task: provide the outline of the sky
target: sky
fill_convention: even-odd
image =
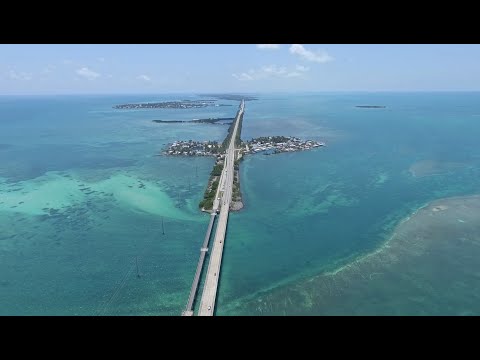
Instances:
[[[139,93],[212,92],[341,91],[480,91],[480,44],[206,44],[0,44],[0,95],[69,94],[132,94]]]

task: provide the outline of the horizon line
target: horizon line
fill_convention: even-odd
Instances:
[[[313,93],[394,93],[425,93],[440,92],[444,93],[449,92],[480,92],[480,89],[476,90],[467,90],[451,89],[447,90],[442,89],[438,90],[308,90],[296,91],[282,90],[266,91],[248,92],[238,91],[239,92],[232,91],[181,91],[133,93],[126,92],[98,93],[93,92],[91,93],[36,93],[0,94],[1,97],[8,96],[83,96],[107,96],[130,95],[164,95],[185,94],[202,96],[202,95],[225,94],[232,94],[239,95],[243,94],[248,95],[269,94],[278,93],[290,94]]]

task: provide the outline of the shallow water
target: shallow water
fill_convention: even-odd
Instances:
[[[477,261],[480,254],[480,195],[466,197],[450,198],[435,201],[420,209],[397,226],[391,238],[377,250],[354,261],[336,270],[269,291],[241,304],[235,309],[230,309],[233,314],[283,315],[287,314],[304,315],[480,315],[480,295],[477,288],[480,283],[480,266]]]
[[[0,314],[157,315],[179,315],[186,303],[209,216],[197,210],[213,163],[212,158],[184,158],[157,156],[166,144],[178,140],[223,140],[228,128],[222,125],[184,124],[154,124],[153,119],[168,120],[234,116],[238,102],[219,101],[236,106],[198,109],[114,110],[112,106],[120,103],[195,98],[188,95],[31,97],[0,97]],[[327,147],[305,152],[247,156],[241,166],[241,184],[245,205],[242,211],[230,215],[218,302],[217,314],[260,314],[249,302],[265,298],[265,292],[272,288],[272,313],[386,313],[393,308],[361,306],[357,312],[337,301],[321,307],[308,304],[326,304],[321,291],[308,293],[308,301],[296,301],[296,307],[281,308],[287,295],[275,298],[276,291],[291,291],[318,274],[336,270],[381,247],[391,236],[398,223],[429,201],[450,196],[479,193],[480,151],[478,145],[480,98],[479,93],[413,93],[325,94],[262,94],[257,101],[247,102],[242,132],[242,139],[268,135],[289,135],[327,142]],[[409,297],[415,296],[413,275],[398,286],[397,293],[386,285],[372,285],[369,295],[381,292],[379,287],[397,294],[397,300],[410,306]],[[463,313],[461,288],[456,301],[441,303],[436,311]],[[414,177],[409,168],[423,161],[439,170]],[[361,303],[366,291],[360,281],[349,302]],[[355,105],[368,103],[386,105],[386,109],[359,109]],[[424,306],[436,303],[427,295]],[[400,264],[394,270],[402,273]],[[162,236],[162,218],[165,230]]]

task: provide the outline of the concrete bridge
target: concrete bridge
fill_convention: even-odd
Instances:
[[[223,252],[229,212],[232,197],[234,174],[235,148],[235,141],[238,131],[239,121],[244,112],[245,101],[242,100],[239,110],[235,119],[234,127],[226,153],[223,170],[220,179],[209,225],[202,249],[199,261],[186,308],[182,315],[193,315],[193,305],[201,274],[206,253],[209,250],[208,245],[211,231],[218,208],[220,207],[217,226],[210,256],[208,268],[199,308],[198,316],[213,316],[214,313]]]

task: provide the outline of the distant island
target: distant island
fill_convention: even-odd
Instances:
[[[152,120],[152,122],[159,123],[202,123],[215,124],[221,121],[222,121],[221,125],[230,125],[234,118],[205,118],[207,119],[203,119],[183,120]]]
[[[275,136],[263,137],[254,138],[249,141],[241,141],[238,149],[241,155],[250,154],[263,153],[267,155],[288,152],[300,151],[325,146],[325,142],[319,142],[311,140],[301,140],[295,137]],[[224,157],[222,145],[215,141],[196,141],[190,140],[188,141],[177,141],[167,145],[162,154],[164,155],[183,156],[214,156],[223,161]]]
[[[261,152],[268,152],[265,154],[275,154],[285,152],[289,152],[307,150],[321,146],[325,146],[325,142],[319,142],[311,140],[307,140],[303,141],[298,138],[294,137],[276,136],[270,136],[268,137],[264,137],[254,138],[246,143],[246,152],[251,154]]]
[[[142,103],[134,103],[122,104],[113,106],[114,109],[143,109],[166,108],[180,109],[197,108],[202,108],[210,106],[216,106],[214,107],[225,106],[233,106],[229,104],[218,104],[214,103],[218,100],[183,100],[181,101],[168,101],[164,102]]]
[[[179,141],[181,140],[173,142],[175,143],[168,144],[167,148],[163,152],[164,155],[199,156],[218,156],[219,160],[224,158],[220,155],[221,150],[222,152],[221,144],[215,141],[195,141],[191,140],[187,141]]]
[[[241,101],[242,99],[246,101],[257,100],[258,100],[258,98],[253,96],[249,96],[238,94],[199,94],[199,96],[212,97],[224,100],[232,100]]]
[[[356,105],[357,108],[386,108],[386,106],[376,105]]]

